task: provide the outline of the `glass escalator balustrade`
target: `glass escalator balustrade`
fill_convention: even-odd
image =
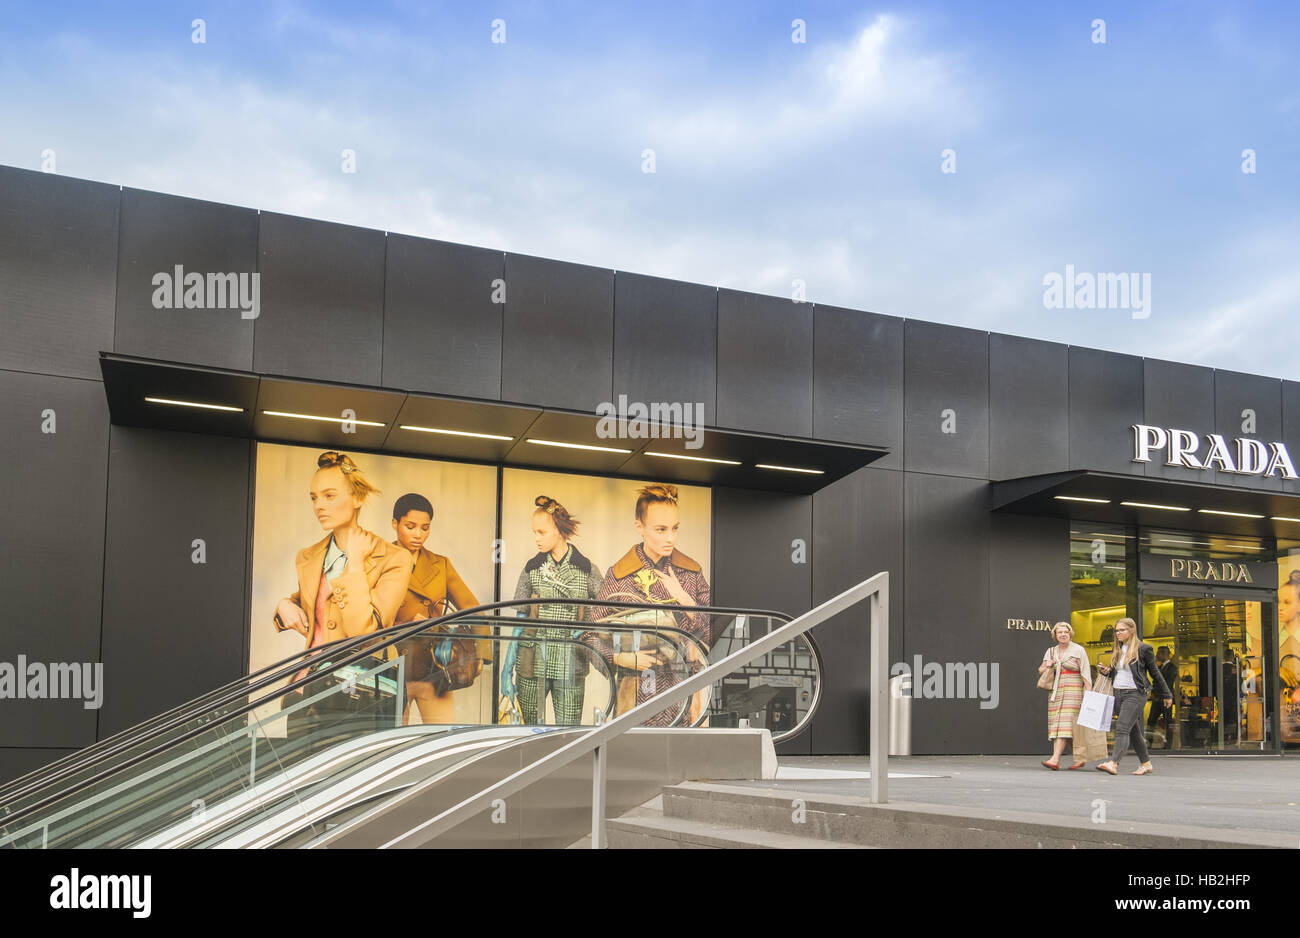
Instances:
[[[774,614],[643,604],[605,605],[597,621],[550,620],[546,603],[507,602],[317,648],[216,691],[61,763],[47,781],[30,777],[0,789],[0,847],[251,846],[308,845],[332,827],[409,788],[538,732],[569,732],[610,719],[656,696],[787,620]],[[819,697],[820,657],[806,635],[643,722],[655,727],[736,726],[743,720],[785,739],[805,727]]]

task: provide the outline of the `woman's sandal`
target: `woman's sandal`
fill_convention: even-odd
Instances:
[[[1130,774],[1134,775],[1144,775],[1153,774],[1154,768],[1150,763],[1139,766],[1140,767]]]
[[[1068,770],[1078,770],[1083,768],[1087,765],[1086,761],[1081,761],[1068,766]]]
[[[1104,762],[1096,766],[1097,770],[1104,772],[1113,776],[1117,774],[1117,768],[1110,763]]]
[[[1047,760],[1043,760],[1041,763],[1043,766],[1054,771],[1059,770],[1059,764],[1054,764]]]

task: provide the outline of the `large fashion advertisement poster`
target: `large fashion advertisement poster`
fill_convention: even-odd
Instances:
[[[1277,605],[1278,615],[1279,681],[1280,695],[1279,708],[1282,742],[1289,744],[1300,744],[1300,555],[1278,557],[1279,588]]]
[[[500,687],[506,700],[517,702],[519,719],[527,724],[592,723],[594,708],[620,713],[681,676],[683,663],[663,660],[671,652],[654,646],[653,640],[636,633],[637,649],[632,649],[633,634],[605,634],[590,620],[617,613],[616,604],[630,602],[670,605],[709,605],[711,573],[711,492],[707,488],[506,468],[502,486],[502,599],[607,599],[611,605],[582,608],[577,604],[539,602],[528,607],[529,616],[566,623],[530,633],[537,641],[512,643],[517,647],[499,656]],[[709,622],[706,616],[664,615],[659,620],[690,631],[694,626],[699,644],[707,653]],[[659,715],[652,721],[667,725],[681,715],[679,709]],[[609,674],[622,701],[612,701]],[[606,661],[606,670],[591,666],[596,656]],[[627,622],[646,625],[647,619],[632,615]]]
[[[257,446],[249,669],[251,673],[309,647],[493,601],[497,471],[494,467],[264,443]],[[404,723],[491,723],[493,711],[492,676],[487,665],[468,687],[450,686],[435,655],[435,641],[411,641],[387,657],[404,661]],[[456,643],[457,647],[480,648],[481,658],[491,659],[491,641]]]

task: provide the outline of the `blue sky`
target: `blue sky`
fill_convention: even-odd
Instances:
[[[812,301],[1288,378],[1300,378],[1300,358],[1291,348],[1300,306],[1300,15],[1295,3],[815,3],[584,4],[550,3],[171,3],[0,4],[0,163],[36,169],[51,148],[60,174],[785,297],[800,279]],[[1151,274],[1150,318],[1122,309],[1045,309],[1043,277],[1078,272]],[[342,173],[342,150],[356,151],[357,173]],[[1255,150],[1256,173],[1242,173],[1242,150]],[[206,43],[190,41],[195,17],[206,23]],[[793,20],[806,22],[806,43],[791,42]],[[945,149],[956,151],[956,173],[941,172]],[[491,42],[496,18],[505,20],[505,43]],[[1105,44],[1093,42],[1095,19],[1105,20]],[[644,150],[654,150],[655,173],[642,172]]]

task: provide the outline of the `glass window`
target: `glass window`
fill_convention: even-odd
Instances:
[[[1140,551],[1145,553],[1193,557],[1215,561],[1270,561],[1273,557],[1273,544],[1271,540],[1241,535],[1219,535],[1196,532],[1179,532],[1142,529],[1138,542]]]
[[[1099,654],[1110,649],[1114,639],[1113,627],[1116,620],[1125,616],[1133,616],[1136,599],[1136,552],[1132,547],[1136,536],[1125,527],[1080,522],[1070,531],[1071,621],[1076,641],[1088,650],[1090,658],[1095,662]]]

